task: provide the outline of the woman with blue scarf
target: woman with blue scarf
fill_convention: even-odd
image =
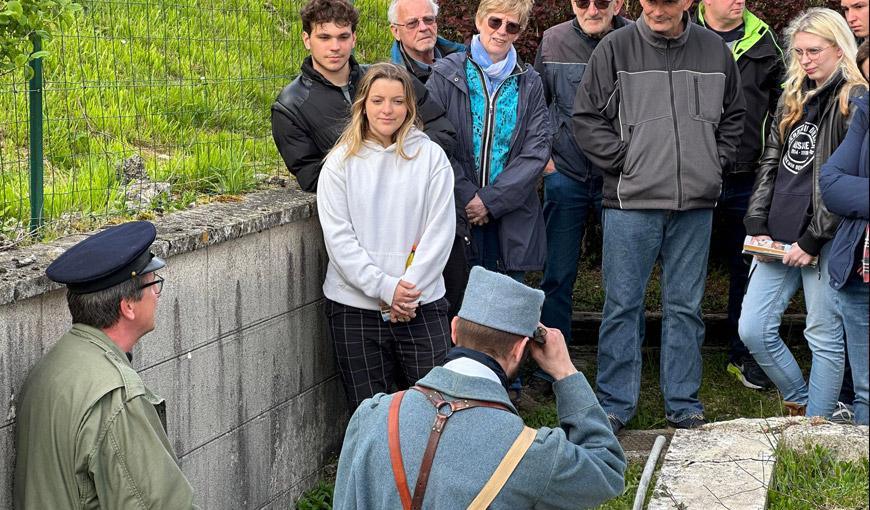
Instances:
[[[455,200],[463,207],[467,231],[469,263],[507,274],[521,282],[526,271],[541,270],[545,261],[546,243],[543,216],[537,188],[541,173],[550,155],[550,146],[548,118],[541,79],[531,65],[520,63],[513,44],[526,26],[533,0],[481,0],[475,19],[479,34],[474,36],[467,52],[457,52],[437,61],[427,84],[431,96],[442,105],[456,130],[458,143],[453,164],[455,179]]]

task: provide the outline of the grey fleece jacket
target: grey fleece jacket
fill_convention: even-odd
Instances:
[[[682,35],[672,39],[652,31],[641,16],[635,24],[615,31],[604,38],[593,53],[577,92],[573,116],[574,133],[578,144],[590,160],[604,171],[603,205],[609,208],[683,210],[714,207],[720,194],[723,169],[734,162],[745,113],[739,71],[728,48],[718,35],[689,21],[686,13]]]

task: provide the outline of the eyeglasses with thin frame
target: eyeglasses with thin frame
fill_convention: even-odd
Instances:
[[[805,54],[810,60],[816,60],[827,49],[832,47],[832,45],[829,45],[822,48],[815,47],[804,50],[797,48],[795,48],[792,50],[797,58],[801,60]]]
[[[156,289],[154,289],[155,294],[160,295],[162,291],[163,284],[165,280],[164,278],[160,276],[155,272],[154,275],[154,280],[150,282],[140,285],[139,288],[141,290],[152,286],[156,286]]]
[[[403,24],[401,23],[393,23],[393,25],[403,27],[409,30],[416,30],[421,22],[428,26],[433,26],[437,24],[437,19],[433,16],[425,16],[421,18],[414,18],[410,20]]]
[[[605,10],[609,8],[613,0],[574,0],[577,7],[581,9],[585,9],[589,8],[590,4],[594,4],[598,10]]]
[[[505,21],[501,18],[493,16],[490,16],[487,21],[488,26],[493,30],[498,30],[501,26],[504,21],[506,32],[511,35],[515,35],[519,33],[521,29],[521,27],[519,23],[509,21]]]

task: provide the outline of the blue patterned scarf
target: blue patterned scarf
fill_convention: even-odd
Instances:
[[[504,80],[508,78],[516,66],[517,60],[517,54],[515,49],[512,45],[505,59],[494,64],[480,41],[480,35],[478,34],[473,37],[471,44],[471,56],[474,62],[478,64],[484,72],[487,91],[491,95]]]

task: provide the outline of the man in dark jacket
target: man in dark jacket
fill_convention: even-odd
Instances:
[[[435,0],[392,0],[388,9],[388,15],[391,31],[395,39],[391,51],[391,59],[393,63],[404,65],[410,73],[424,83],[428,80],[432,66],[436,60],[458,51],[465,51],[465,46],[448,40],[438,36],[437,18],[439,7]]]
[[[570,344],[571,338],[572,291],[577,274],[580,245],[590,213],[600,220],[602,183],[601,171],[588,161],[574,140],[571,117],[577,89],[591,55],[600,40],[611,31],[622,27],[631,22],[615,14],[622,8],[623,0],[570,0],[575,18],[545,30],[535,61],[535,68],[542,77],[553,136],[551,157],[544,171],[544,216],[547,232],[547,259],[541,287],[546,296],[542,312],[542,322],[559,329]]]
[[[716,230],[728,259],[730,280],[728,306],[729,362],[727,368],[744,386],[753,389],[769,388],[772,384],[741,341],[737,329],[749,267],[742,254],[742,246],[746,233],[743,223],[760,158],[782,90],[781,85],[784,73],[783,53],[768,25],[744,7],[744,3],[731,0],[703,0],[698,6],[696,17],[697,22],[718,34],[729,47],[740,71],[742,90],[746,105],[743,133],[739,143],[736,162],[724,173],[722,191],[716,209]]]
[[[352,55],[356,40],[356,29],[359,12],[345,0],[310,0],[300,11],[303,28],[302,40],[310,54],[303,62],[300,75],[282,90],[271,109],[273,138],[288,169],[297,179],[302,190],[316,192],[317,182],[324,158],[334,145],[350,117],[350,106],[355,96],[357,86],[365,71],[365,67],[358,64]],[[430,99],[424,85],[415,79],[418,114],[425,126],[425,133],[451,156],[455,144],[454,132],[441,107]]]
[[[641,363],[640,347],[646,283],[656,261],[661,260],[663,321],[661,344],[661,377],[667,421],[676,428],[693,428],[704,424],[703,406],[697,397],[701,379],[701,346],[705,335],[700,306],[704,291],[713,209],[720,193],[723,170],[735,160],[745,112],[738,69],[730,50],[716,34],[690,22],[688,12],[693,0],[639,0],[644,12],[635,25],[615,31],[604,38],[593,53],[578,90],[573,117],[576,140],[588,159],[604,171],[603,206],[604,244],[602,266],[606,296],[599,336],[597,394],[616,431],[634,415],[639,394]]]

